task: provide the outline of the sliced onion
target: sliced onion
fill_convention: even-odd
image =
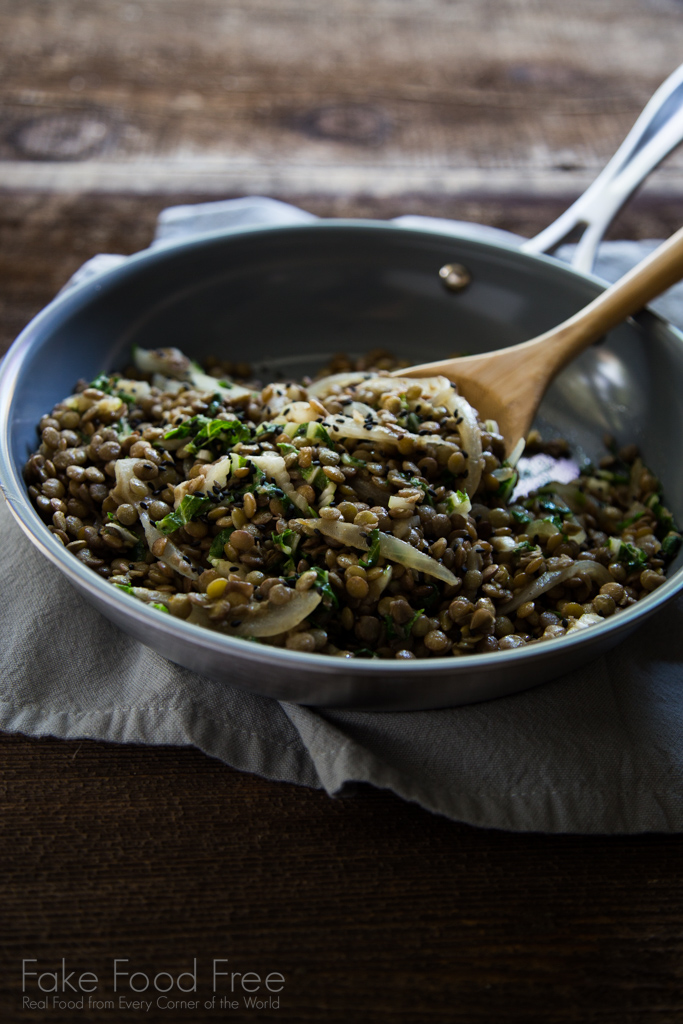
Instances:
[[[278,487],[284,492],[288,499],[304,513],[309,515],[308,504],[305,498],[297,492],[292,483],[283,457],[277,453],[266,452],[258,456],[249,456],[248,460],[263,471],[269,479],[273,480]]]
[[[216,572],[225,579],[233,579],[238,578],[242,579],[246,576],[247,570],[240,564],[236,565],[230,560],[223,558],[214,558],[209,555],[208,559]]]
[[[209,495],[213,493],[215,488],[222,489],[226,486],[228,478],[233,474],[233,461],[230,455],[224,455],[219,458],[210,465],[204,475],[204,492]],[[183,485],[187,485],[188,481],[184,481],[175,487],[175,506],[177,507],[182,499],[186,490],[183,490]]]
[[[328,432],[332,440],[345,439],[371,440],[386,444],[396,445],[400,439],[405,438],[410,439],[416,448],[423,448],[429,445],[447,447],[453,451],[458,450],[453,442],[447,440],[439,435],[429,434],[415,434],[398,425],[377,423],[369,427],[353,418],[334,414],[323,420],[322,425]]]
[[[171,347],[147,350],[137,346],[133,346],[133,360],[136,367],[144,373],[159,373],[172,378],[181,379],[185,378],[191,364],[189,358],[182,353],[179,349]]]
[[[321,493],[318,499],[318,508],[325,508],[332,504],[337,487],[335,482],[330,480]]]
[[[271,605],[267,600],[257,606],[255,611],[251,610],[252,606],[237,606],[232,615],[232,621],[241,620],[238,626],[227,625],[222,628],[231,635],[246,637],[267,637],[286,632],[296,627],[314,611],[320,603],[322,594],[312,589],[307,591],[291,591],[291,598],[283,605]]]
[[[351,412],[352,415],[356,422],[364,422],[369,415],[374,421],[377,417],[377,410],[363,402],[353,401],[350,404],[345,406],[345,413]]]
[[[459,491],[454,492],[450,491],[445,495],[444,500],[449,514],[457,513],[464,516],[470,513],[473,508],[472,504],[468,496]],[[488,508],[486,508],[486,514],[488,515]]]
[[[395,445],[401,437],[408,437],[417,439],[417,435],[413,435],[398,425],[381,425],[377,423],[370,427],[366,427],[364,422],[360,422],[351,416],[335,415],[329,416],[323,420],[322,424],[329,434],[332,440],[343,438],[351,439],[372,440]]]
[[[103,532],[108,531],[118,534],[128,546],[134,546],[139,542],[140,538],[134,533],[126,528],[120,523],[109,520],[104,523],[102,528]]]
[[[517,463],[524,452],[525,444],[525,439],[521,438],[513,448],[511,453],[506,460],[506,464],[512,468],[516,467]]]
[[[598,562],[588,559],[581,559],[562,569],[547,571],[528,585],[520,590],[511,600],[497,609],[499,615],[507,615],[528,601],[534,600],[542,594],[556,586],[580,572],[586,573],[592,577],[597,584],[601,586],[609,582],[613,582],[613,578],[605,566]]]
[[[395,376],[382,377],[376,376],[369,380],[364,381],[363,388],[378,394],[383,394],[389,391],[405,392],[416,384],[420,386],[423,398],[432,404],[445,407],[450,414],[454,411],[451,395],[455,396],[455,390],[448,378],[442,375],[416,378]]]
[[[291,404],[291,399],[287,392],[286,386],[281,384],[279,385],[271,385],[272,392],[271,396],[263,408],[263,414],[264,418],[278,415],[287,405]]]
[[[205,393],[220,394],[232,400],[239,400],[252,395],[251,391],[237,384],[223,384],[217,379],[205,373],[177,348],[172,347],[146,350],[136,346],[133,349],[133,360],[138,369],[148,374],[158,374],[178,380],[187,381],[195,389]]]
[[[149,397],[151,390],[150,384],[146,381],[121,378],[117,378],[112,384],[115,391],[124,393],[132,396],[137,399]]]
[[[291,423],[302,424],[314,421],[321,415],[320,410],[313,407],[309,402],[303,401],[293,401],[287,398],[271,421],[278,424]],[[268,406],[272,409],[273,399]]]
[[[454,574],[443,565],[430,556],[420,551],[407,542],[400,540],[392,535],[381,532],[379,536],[380,544],[380,553],[386,559],[399,562],[405,566],[441,580],[449,585],[454,585],[458,582]]]
[[[551,493],[556,496],[560,497],[575,514],[580,513],[585,510],[588,499],[581,489],[574,483],[564,483],[554,482],[541,489],[540,493]]]
[[[338,389],[340,390],[374,378],[375,374],[359,372],[343,372],[337,374],[329,375],[314,382],[307,388],[308,394],[320,400],[333,394],[339,393]]]
[[[518,545],[518,541],[516,538],[508,536],[494,536],[489,540],[495,550],[501,554],[512,553]]]
[[[476,491],[480,483],[483,467],[481,431],[479,427],[476,415],[472,407],[465,399],[458,395],[452,390],[452,404],[461,418],[458,429],[463,449],[468,453],[468,471],[465,483],[465,491],[471,497]]]
[[[418,550],[410,544],[384,532],[379,532],[379,548],[381,556],[391,561],[398,562],[407,567],[439,579],[450,585],[454,585],[458,579],[447,568],[430,556]],[[307,520],[295,520],[291,522],[300,524],[310,536],[318,533],[340,542],[347,546],[358,548],[365,551],[370,547],[367,536],[359,526],[339,520],[316,519],[315,521]]]
[[[290,520],[289,525],[300,525],[308,535],[313,536],[318,534],[326,536],[347,546],[368,550],[367,535],[359,526],[340,520],[318,519],[313,520],[309,519],[305,520]]]
[[[145,511],[139,510],[139,517],[143,527],[148,547],[151,550],[155,542],[161,539],[166,541],[162,554],[157,556],[158,560],[169,566],[181,575],[189,579],[196,580],[200,573],[195,569],[187,558],[168,537],[156,528]]]
[[[131,587],[126,589],[125,592],[132,592],[132,596],[134,596],[145,603],[161,603],[168,607],[170,597],[177,596],[174,594],[153,590],[142,587]]]
[[[392,495],[388,501],[388,508],[403,511],[414,512],[417,501],[417,497],[413,499],[404,498],[397,495]]]
[[[248,464],[252,464],[262,470],[268,478],[274,481],[287,497],[294,504],[305,514],[309,514],[308,504],[303,496],[297,492],[292,483],[283,457],[275,452],[265,452],[260,455],[245,457]],[[239,457],[235,452],[221,457],[209,466],[204,476],[203,492],[210,496],[216,486],[221,489],[225,487],[228,479],[239,465]],[[185,493],[182,484],[174,489],[176,508]]]
[[[547,538],[561,532],[559,528],[554,523],[548,519],[537,519],[527,524],[523,533],[531,538],[539,536],[543,538]]]
[[[193,364],[191,364],[187,377],[195,390],[210,394],[218,394],[234,402],[252,397],[252,391],[234,383],[222,383],[217,379],[205,373]]]
[[[604,621],[604,618],[598,614],[593,612],[585,612],[582,616],[571,623],[567,629],[567,633],[577,630],[580,630],[600,623]]]
[[[162,391],[173,394],[177,394],[188,387],[187,382],[167,377],[159,373],[154,373],[152,379],[152,385]]]
[[[138,486],[140,493],[136,495],[131,489],[131,482],[136,481],[138,485],[144,483],[135,476],[134,469],[139,460],[135,458],[126,458],[115,461],[115,468],[116,484],[112,492],[112,496],[121,502],[131,504],[137,508],[139,502],[149,494],[149,486],[145,484],[145,495]]]
[[[393,570],[391,565],[387,565],[380,575],[371,580],[369,584],[369,597],[373,602],[377,602],[392,579]]]

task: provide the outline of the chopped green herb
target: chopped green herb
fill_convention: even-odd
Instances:
[[[187,523],[195,519],[211,506],[211,499],[194,495],[184,495],[178,508],[153,525],[164,534],[171,534]]]
[[[418,433],[421,428],[421,422],[418,416],[414,412],[410,412],[406,418],[406,423],[407,429],[413,433]]]
[[[148,550],[145,540],[139,540],[135,546],[130,551],[130,560],[133,562],[143,562],[148,552]]]
[[[527,524],[532,521],[534,518],[533,514],[520,506],[514,506],[508,509],[509,512],[515,521],[521,524]]]
[[[418,619],[424,612],[424,608],[420,608],[422,609],[417,610],[409,622],[404,625],[405,634],[406,639],[412,632],[413,627]]]
[[[661,549],[666,558],[673,558],[677,553],[680,548],[683,539],[680,534],[672,530],[663,540]]]
[[[203,449],[208,449],[217,457],[231,449],[235,444],[251,439],[251,429],[236,419],[227,420],[223,419],[214,419],[201,415],[197,415],[172,428],[164,436],[164,440],[168,440],[187,437],[192,439],[186,444],[187,454],[194,454]]]
[[[667,508],[664,507],[661,503],[659,495],[654,494],[648,499],[647,503],[654,513],[662,530],[666,532],[675,530],[675,523],[673,517]]]
[[[169,614],[169,609],[162,603],[158,602],[154,602],[151,606],[164,613]]]
[[[214,454],[223,454],[233,448],[235,444],[251,439],[251,429],[237,420],[231,420],[213,419],[206,422],[190,442],[184,447],[188,454],[195,454],[201,450],[207,448]]]
[[[322,440],[326,446],[334,450],[335,446],[324,426],[316,421],[300,424],[293,436],[303,436],[310,440]]]
[[[113,378],[108,375],[103,373],[98,375],[89,385],[89,387],[99,390],[106,394],[112,395],[112,382]]]
[[[643,568],[647,563],[647,556],[646,552],[630,543],[621,542],[616,538],[610,538],[610,547],[612,551],[616,553],[617,560],[623,563],[628,571],[632,571]]]
[[[116,583],[115,586],[119,589],[135,597],[132,586]]]
[[[317,490],[323,490],[329,480],[325,475],[321,466],[311,466],[299,470],[303,479]]]
[[[235,528],[229,527],[220,531],[213,540],[210,548],[208,554],[209,559],[221,559],[225,557],[224,546],[229,540]]]
[[[285,557],[285,561],[283,567],[287,573],[295,573],[295,567],[294,554],[301,536],[291,529],[287,528],[280,534],[273,532],[271,535],[275,547],[279,549]]]
[[[413,477],[409,479],[409,484],[414,487],[419,488],[424,492],[427,504],[433,507],[435,503],[431,494],[430,493],[430,485],[425,481],[417,477]]]
[[[453,493],[448,494],[445,499],[448,514],[457,513],[464,515],[471,511],[471,503],[467,494],[460,489],[456,489]]]
[[[312,570],[316,573],[317,579],[314,585],[323,595],[323,600],[328,606],[339,607],[339,602],[329,582],[329,571],[313,565]]]
[[[332,449],[336,448],[330,437],[328,432],[322,424],[316,423],[313,435],[314,439],[322,440],[326,446]]]
[[[638,511],[633,515],[622,520],[616,524],[616,529],[621,531],[640,519],[646,513],[643,511]]]
[[[512,476],[500,484],[496,495],[503,500],[506,504],[510,499],[518,481],[518,473],[514,472]]]
[[[127,419],[124,417],[118,420],[114,427],[115,430],[119,439],[129,436],[133,431]]]
[[[559,504],[550,497],[544,494],[538,494],[537,500],[539,509],[550,512],[555,517],[563,518],[571,517],[572,513],[570,509],[563,504]]]
[[[424,608],[417,610],[408,622],[402,625],[396,623],[392,616],[388,614],[383,617],[387,628],[387,634],[389,638],[397,638],[406,641],[411,634],[413,627],[420,616],[424,614]]]
[[[371,568],[375,566],[380,556],[380,529],[374,528],[370,535],[370,547],[367,556],[363,559],[359,560],[358,565],[364,568]]]
[[[208,418],[203,416],[195,416],[174,427],[164,434],[164,440],[188,437],[197,433],[206,422],[209,422]]]
[[[341,461],[343,465],[356,467],[357,468],[365,468],[366,462],[363,461],[352,456],[347,452],[343,452],[341,456]]]

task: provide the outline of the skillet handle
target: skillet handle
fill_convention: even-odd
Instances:
[[[622,144],[604,169],[582,195],[554,222],[533,238],[522,244],[521,251],[536,254],[550,252],[576,227],[584,227],[584,232],[577,245],[572,264],[574,268],[585,273],[592,273],[597,248],[611,222],[632,193],[639,187],[649,174],[683,139],[683,63],[671,74],[650,99]]]

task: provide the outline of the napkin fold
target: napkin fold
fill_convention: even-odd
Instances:
[[[117,629],[90,606],[28,542],[0,498],[0,569],[4,598],[0,608],[0,729],[27,735],[101,739],[113,742],[194,746],[240,770],[340,794],[359,781],[384,788],[431,811],[478,826],[519,831],[595,833],[678,832],[683,828],[683,596],[673,601],[613,651],[577,671],[525,693],[463,708],[399,713],[316,710],[259,697],[197,675],[171,663]],[[259,223],[303,223],[314,215],[267,198],[251,198],[173,208],[162,212],[153,245],[167,245],[194,235]],[[614,281],[657,243],[610,242],[601,246],[596,273]],[[675,323],[683,324],[683,287],[679,286],[652,305]],[[104,271],[126,257],[102,255],[85,264],[70,283]],[[438,221],[438,226],[465,230],[473,237],[515,237],[475,225]],[[404,217],[398,223],[417,227],[437,224],[429,218]]]

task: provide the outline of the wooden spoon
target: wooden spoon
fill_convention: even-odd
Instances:
[[[683,277],[683,227],[583,309],[556,327],[528,341],[492,352],[423,364],[395,371],[398,376],[423,377],[441,374],[456,383],[459,391],[477,410],[481,419],[495,419],[504,438],[508,456],[520,438],[526,437],[538,407],[548,386],[557,373],[578,354],[628,317],[640,311],[645,305]]]

